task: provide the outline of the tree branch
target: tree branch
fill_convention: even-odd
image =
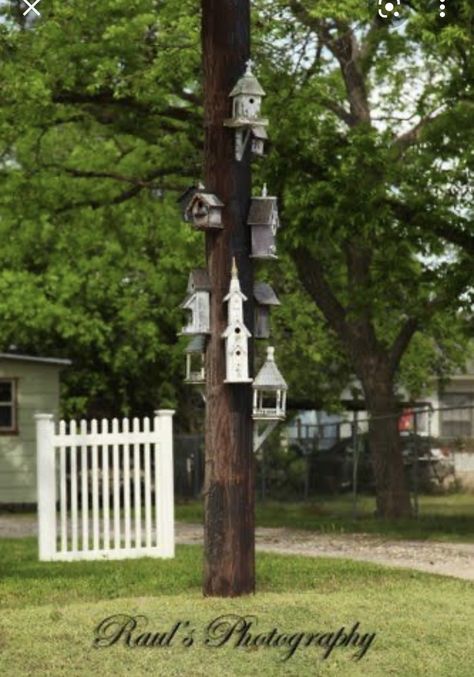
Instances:
[[[417,330],[419,326],[419,318],[412,318],[414,317],[408,319],[401,328],[392,345],[389,352],[389,367],[393,376],[397,370],[401,360],[406,350],[407,349],[414,334]]]

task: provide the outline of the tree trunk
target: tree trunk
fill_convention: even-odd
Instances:
[[[394,394],[394,381],[388,373],[384,374],[382,369],[378,369],[375,376],[364,379],[364,388],[370,421],[369,426],[369,444],[376,487],[376,497],[377,513],[379,517],[390,519],[411,516],[410,496],[407,487],[399,435],[398,422],[400,412],[398,404]]]
[[[206,432],[204,574],[203,591],[205,595],[225,597],[253,593],[255,589],[254,499],[254,476],[252,398],[251,384],[225,384],[225,356],[222,335],[227,323],[227,308],[223,300],[229,289],[232,257],[236,259],[241,287],[248,300],[244,305],[244,322],[253,334],[253,269],[250,254],[250,233],[246,222],[250,204],[251,188],[250,160],[247,152],[242,162],[236,162],[234,154],[234,132],[223,126],[224,119],[231,116],[230,92],[243,71],[250,52],[250,13],[249,0],[202,0],[202,31],[205,90],[204,112],[205,118],[205,185],[225,203],[223,215],[224,230],[206,232],[206,253],[211,285],[211,334],[206,354]],[[252,377],[253,345],[249,340],[250,373]]]

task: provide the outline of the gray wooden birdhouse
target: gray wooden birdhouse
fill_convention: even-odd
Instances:
[[[261,196],[252,198],[251,205],[247,221],[252,230],[251,236],[252,242],[252,257],[261,259],[276,258],[276,239],[277,231],[280,226],[277,203],[277,197],[272,197],[267,195],[267,190],[265,184]]]
[[[188,323],[182,330],[182,334],[189,335],[206,334],[210,332],[210,291],[211,287],[208,272],[204,269],[195,269],[190,273],[187,290],[187,297],[181,305],[181,307],[190,313]]]
[[[279,300],[271,286],[263,282],[256,282],[254,286],[255,311],[254,336],[257,339],[266,339],[270,337],[270,315],[271,307],[281,305]]]
[[[262,100],[265,92],[252,72],[252,62],[248,60],[244,74],[238,81],[229,95],[232,99],[232,117],[224,121],[224,125],[235,129],[236,141],[235,153],[238,161],[242,160],[248,141],[252,137],[252,151],[259,155],[263,155],[264,147],[264,142],[267,137],[265,129],[268,125],[268,120],[261,117],[261,110]]]
[[[185,220],[190,221],[195,228],[199,230],[216,229],[223,229],[222,216],[222,211],[225,204],[214,194],[200,189],[192,196],[185,210]]]
[[[268,135],[265,126],[252,126],[251,131],[251,150],[254,155],[261,156],[265,156],[265,143],[268,139]]]
[[[249,383],[253,379],[249,378],[248,339],[252,335],[244,324],[243,313],[243,303],[248,299],[241,291],[235,259],[233,261],[232,274],[229,292],[224,299],[228,304],[228,325],[222,336],[225,340],[226,362],[226,376],[225,383]]]
[[[185,383],[192,384],[200,385],[205,383],[205,347],[206,339],[205,335],[201,334],[193,337],[188,344],[185,351],[186,355],[186,372]]]
[[[280,420],[285,418],[286,414],[286,400],[288,387],[275,362],[274,357],[274,347],[267,347],[267,357],[265,362],[255,378],[253,384],[254,393],[253,398],[253,416],[254,420]]]

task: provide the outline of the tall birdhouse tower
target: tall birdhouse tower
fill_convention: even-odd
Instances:
[[[224,126],[235,128],[235,155],[237,160],[241,161],[250,138],[252,139],[251,148],[253,153],[257,155],[263,155],[265,142],[267,138],[266,129],[268,125],[268,120],[260,117],[261,113],[262,100],[265,92],[252,72],[252,63],[249,59],[244,75],[239,79],[229,95],[232,100],[232,117],[224,121]]]
[[[248,340],[251,334],[244,324],[243,303],[248,299],[241,291],[235,259],[233,261],[231,282],[229,292],[224,299],[228,304],[228,326],[221,336],[225,339],[226,361],[226,376],[225,383],[249,383],[253,380],[249,377],[248,354]]]

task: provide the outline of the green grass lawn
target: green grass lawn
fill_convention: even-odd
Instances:
[[[204,599],[200,593],[202,550],[198,546],[178,547],[176,560],[141,559],[120,562],[38,563],[36,539],[0,540],[0,675],[118,675],[243,675],[340,675],[346,677],[362,675],[439,675],[469,677],[474,673],[474,584],[465,581],[347,561],[259,554],[257,560],[258,594],[243,599]],[[295,644],[298,633],[326,633],[321,646],[304,646],[305,637],[290,659],[282,660],[289,650],[280,636],[281,647],[235,646],[240,636],[236,630],[224,647],[205,646],[206,628],[217,617],[230,614],[256,618],[246,637],[277,628],[278,634],[288,633],[287,641]],[[116,614],[147,616],[149,633],[168,633],[177,621],[190,624],[176,633],[169,647],[127,647],[122,640],[115,646],[93,648],[94,630],[103,619]],[[342,627],[348,632],[359,621],[359,635],[376,633],[374,641],[360,661],[353,659],[360,646],[336,647],[325,661],[322,657],[330,637]],[[195,629],[192,647],[182,643],[191,627]],[[132,639],[146,630],[140,625]]]
[[[324,533],[370,533],[398,539],[413,539],[461,542],[474,542],[474,494],[451,494],[439,496],[420,496],[420,513],[418,519],[386,522],[374,518],[375,500],[372,496],[359,496],[358,501],[358,516],[355,521],[352,516],[352,498],[348,494],[335,497],[325,497],[307,502],[287,503],[273,501],[257,502],[256,517],[257,526],[298,528]],[[186,522],[203,522],[203,504],[199,501],[176,504],[176,519]]]

